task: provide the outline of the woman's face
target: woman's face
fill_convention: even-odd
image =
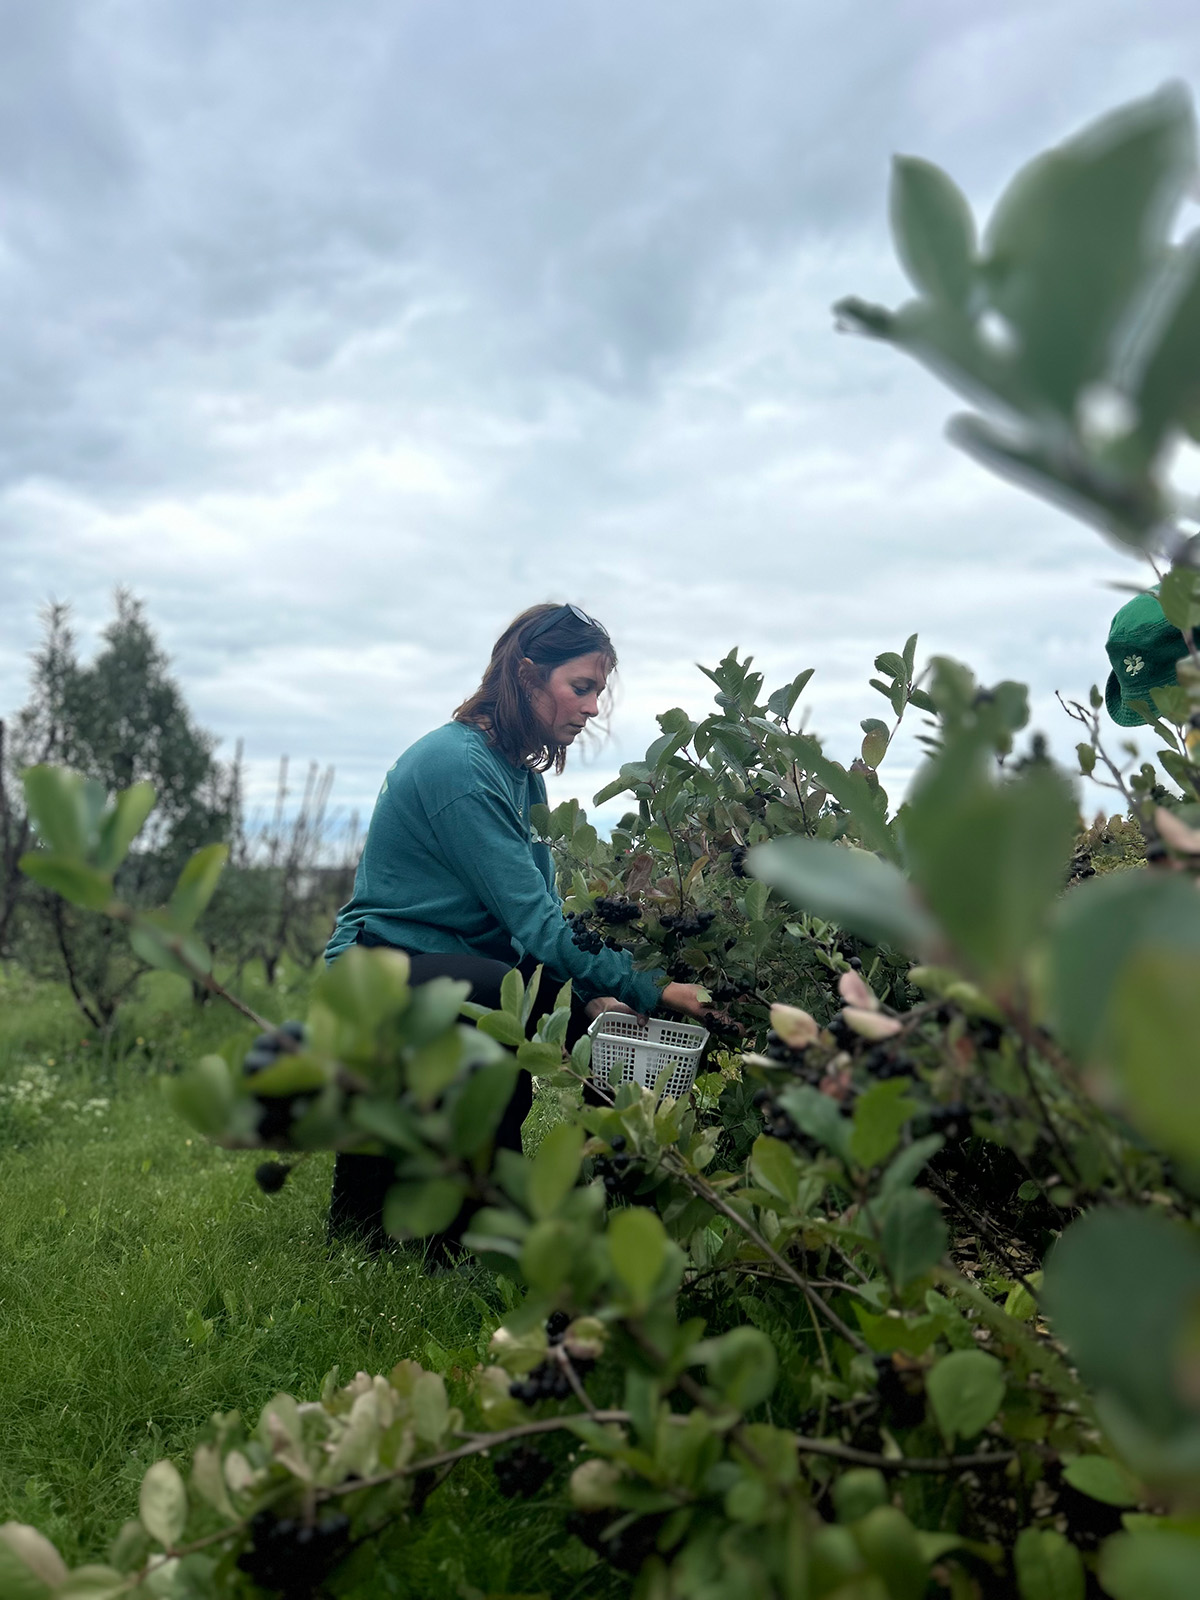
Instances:
[[[598,701],[607,681],[607,661],[602,652],[572,658],[552,669],[546,682],[531,691],[532,704],[547,737],[562,745],[571,744],[589,720],[598,714]]]

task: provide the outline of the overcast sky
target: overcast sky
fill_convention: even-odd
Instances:
[[[960,655],[986,680],[1017,676],[1034,686],[1036,722],[1064,752],[1074,731],[1051,698],[1103,679],[1106,622],[1140,569],[1082,525],[986,475],[943,440],[954,397],[892,350],[834,334],[829,304],[848,291],[894,304],[907,293],[886,232],[887,165],[897,150],[945,164],[984,215],[1017,165],[1092,117],[1173,77],[1200,80],[1195,0],[815,4],[813,0],[354,0],[0,0],[0,715],[20,706],[44,601],[69,600],[86,651],[107,619],[117,582],[141,594],[197,717],[231,750],[243,738],[260,795],[280,754],[336,764],[335,799],[369,809],[385,767],[474,687],[495,635],[526,604],[570,598],[604,619],[619,649],[621,688],[611,741],[551,782],[551,799],[590,795],[655,735],[654,712],[678,704],[704,715],[712,689],[694,667],[741,645],[776,683],[811,665],[811,725],[843,760],[855,752],[859,719],[884,705],[866,686],[873,656],[919,630],[921,652]]]

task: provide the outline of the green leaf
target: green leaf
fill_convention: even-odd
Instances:
[[[882,1198],[886,1198],[897,1191],[914,1183],[932,1156],[943,1146],[945,1141],[941,1135],[930,1134],[903,1148],[887,1168],[880,1181],[879,1191]]]
[[[74,1570],[64,1584],[54,1592],[54,1600],[114,1600],[129,1594],[129,1577],[106,1565],[87,1564]]]
[[[883,652],[875,658],[874,667],[887,677],[904,680],[905,675],[905,663],[902,657],[894,652]]]
[[[8,1600],[51,1600],[52,1593],[56,1593],[49,1584],[43,1581],[5,1541],[6,1529],[24,1525],[6,1524],[0,1530],[0,1593]]]
[[[851,814],[863,845],[893,862],[899,863],[899,846],[886,819],[886,798],[870,785],[862,773],[849,771],[825,756],[816,740],[806,735],[794,735],[789,742],[796,758],[807,774],[814,778]],[[890,697],[890,686],[882,685],[882,692]]]
[[[1187,1228],[1158,1216],[1108,1207],[1086,1215],[1069,1226],[1046,1260],[1043,1301],[1057,1336],[1063,1340],[1085,1381],[1094,1389],[1116,1397],[1148,1433],[1166,1438],[1194,1424],[1194,1413],[1177,1389],[1177,1345],[1200,1289],[1200,1244]]]
[[[892,1276],[901,1288],[923,1275],[943,1257],[948,1245],[948,1233],[939,1208],[929,1194],[904,1187],[888,1198],[880,1227],[880,1243],[884,1259]]]
[[[406,1151],[414,1152],[421,1147],[414,1125],[414,1113],[401,1107],[392,1099],[374,1099],[359,1095],[354,1098],[350,1111],[350,1117],[353,1124],[385,1143],[393,1144]]]
[[[236,1099],[236,1093],[227,1064],[221,1056],[210,1054],[200,1058],[177,1076],[163,1079],[166,1096],[173,1109],[194,1127],[207,1136],[217,1136],[226,1130]]]
[[[1085,1600],[1085,1576],[1081,1558],[1077,1549],[1055,1530],[1027,1528],[1018,1535],[1013,1552],[1020,1600]]]
[[[516,1058],[518,1065],[536,1076],[548,1075],[558,1070],[562,1065],[563,1053],[561,1044],[540,1040],[531,1040],[520,1045],[517,1049]]]
[[[1195,1050],[1180,1046],[1182,1041],[1200,1040],[1200,955],[1162,947],[1138,950],[1126,964],[1106,1008],[1100,1051],[1119,1077],[1133,1122],[1168,1155],[1194,1162],[1200,1159],[1200,1075],[1196,1070]]]
[[[501,1007],[504,1013],[521,1022],[525,988],[523,976],[515,966],[506,972],[501,982],[500,989]]]
[[[636,780],[630,779],[623,776],[619,776],[604,787],[593,796],[593,804],[598,807],[604,805],[610,800],[632,788]]]
[[[525,1029],[519,1017],[506,1010],[492,1012],[480,1018],[476,1025],[479,1030],[502,1044],[512,1047],[525,1043]]]
[[[0,1525],[0,1592],[9,1600],[46,1600],[52,1590],[67,1578],[68,1570],[56,1547],[39,1531],[28,1525],[10,1521]]]
[[[745,914],[748,921],[754,922],[762,920],[766,910],[769,893],[769,886],[765,881],[751,882],[747,887],[744,898]]]
[[[577,1247],[576,1233],[569,1225],[556,1219],[539,1221],[531,1228],[521,1249],[520,1260],[521,1270],[532,1289],[541,1294],[554,1295],[569,1276]]]
[[[176,1545],[183,1531],[187,1517],[187,1497],[185,1485],[178,1471],[170,1461],[160,1460],[149,1469],[142,1480],[139,1498],[139,1513],[141,1522],[151,1537],[168,1549]]]
[[[768,699],[767,708],[772,715],[782,718],[788,718],[797,700],[811,678],[815,669],[810,668],[804,670],[789,684],[773,692]]]
[[[1099,1573],[1105,1592],[1116,1600],[1193,1600],[1200,1591],[1200,1541],[1193,1532],[1156,1529],[1118,1534],[1106,1541],[1101,1551]]]
[[[1190,98],[1182,86],[1172,84],[1091,124],[1082,133],[1034,160],[1018,173],[999,200],[988,227],[985,272],[994,309],[1012,326],[1018,340],[1014,361],[1035,397],[1070,416],[1080,389],[1102,375],[1115,327],[1148,267],[1165,247],[1171,218],[1194,172],[1194,136]]]
[[[673,843],[672,836],[666,828],[656,823],[646,829],[645,838],[647,843],[653,848],[663,853],[669,854],[673,852]]]
[[[754,847],[748,858],[749,869],[794,905],[874,942],[883,942],[916,952],[936,938],[936,927],[919,905],[899,869],[867,853],[823,840],[794,837]]]
[[[885,1162],[896,1147],[902,1129],[915,1110],[915,1104],[907,1094],[907,1080],[893,1079],[874,1084],[856,1099],[849,1148],[852,1159],[861,1167],[869,1169]]]
[[[477,1066],[450,1109],[450,1149],[453,1154],[461,1156],[474,1155],[492,1140],[516,1087],[519,1069],[510,1056]]]
[[[71,903],[90,910],[104,910],[114,898],[111,877],[91,867],[63,856],[35,850],[22,855],[19,862],[20,870],[40,886],[57,894]]]
[[[869,1566],[884,1582],[889,1600],[922,1600],[927,1591],[930,1563],[923,1555],[916,1531],[904,1513],[894,1506],[884,1505],[870,1512],[854,1530],[854,1538]]]
[[[966,304],[972,286],[975,227],[970,207],[959,189],[943,171],[927,161],[897,155],[893,161],[890,204],[892,232],[901,261],[915,288],[933,298],[960,307]]]
[[[1031,767],[1009,782],[994,782],[988,777],[979,745],[964,738],[927,764],[904,812],[904,837],[914,884],[947,937],[983,978],[1003,982],[1023,967],[1062,889],[1074,844],[1077,810],[1069,784],[1053,769]]]
[[[48,765],[30,767],[23,775],[23,785],[28,811],[39,839],[55,854],[81,862],[87,857],[91,842],[89,826],[89,806],[85,791],[85,780],[64,768]]]
[[[658,770],[673,754],[687,743],[691,736],[690,725],[682,729],[674,729],[664,732],[650,744],[645,755],[645,762],[647,766]]]
[[[313,997],[340,1018],[366,1031],[373,1030],[387,1017],[404,1010],[410,999],[409,982],[410,960],[403,952],[353,945],[322,972],[314,983]],[[462,999],[471,991],[464,985],[461,990]],[[433,987],[431,983],[421,986],[423,993]]]
[[[766,1334],[755,1328],[738,1327],[717,1338],[705,1342],[700,1348],[704,1356],[709,1381],[727,1403],[744,1412],[766,1400],[774,1388],[778,1371],[778,1360],[774,1346]]]
[[[798,1128],[843,1160],[847,1160],[849,1155],[849,1124],[841,1117],[837,1104],[832,1099],[806,1084],[792,1084],[777,1095],[778,1103]]]
[[[214,1444],[202,1443],[194,1450],[191,1483],[192,1493],[197,1493],[224,1517],[232,1521],[236,1520],[236,1513],[229,1495],[222,1469],[222,1457],[220,1447]]]
[[[184,931],[192,929],[211,899],[229,854],[228,845],[217,843],[195,852],[184,867],[170,898],[167,909],[171,925],[174,929]]]
[[[522,1024],[527,1025],[534,1009],[544,973],[544,966],[539,964],[535,969],[526,987],[519,1013]]]
[[[1167,572],[1158,587],[1159,603],[1166,619],[1182,632],[1200,626],[1200,571],[1186,566],[1176,566]],[[1180,654],[1185,653],[1182,641],[1179,646]]]
[[[456,1218],[466,1195],[466,1184],[457,1178],[434,1178],[423,1182],[398,1182],[388,1189],[383,1208],[383,1220],[386,1231],[395,1239],[418,1238],[445,1231]]]
[[[878,1507],[888,1503],[889,1497],[886,1481],[881,1472],[874,1468],[852,1468],[833,1479],[831,1493],[838,1521],[844,1524],[856,1522]]]
[[[1050,957],[1049,985],[1052,1028],[1070,1053],[1087,1059],[1101,1047],[1107,1018],[1103,1000],[1114,993],[1121,972],[1139,949],[1168,948],[1200,958],[1200,900],[1191,881],[1173,874],[1130,871],[1100,875],[1074,889],[1061,901],[1054,919]]]
[[[1000,1361],[980,1350],[956,1350],[935,1363],[926,1380],[927,1393],[941,1432],[951,1445],[956,1438],[969,1439],[980,1432],[997,1414],[1003,1402],[1005,1390],[1004,1368]]]
[[[1174,426],[1196,438],[1200,425],[1197,409],[1196,374],[1200,367],[1200,233],[1193,233],[1179,248],[1168,253],[1160,276],[1158,306],[1166,308],[1166,313],[1145,317],[1129,363],[1135,375],[1130,383],[1130,397],[1138,417],[1138,434],[1149,454],[1161,446]]]
[[[530,1211],[536,1219],[543,1220],[552,1216],[575,1184],[579,1174],[584,1133],[581,1127],[572,1123],[560,1123],[545,1135],[530,1166],[528,1185],[528,1202]]]
[[[154,785],[144,780],[117,794],[112,807],[103,819],[93,862],[102,872],[113,873],[124,860],[134,839],[142,827],[154,805],[156,797]]]
[[[465,1039],[458,1029],[451,1029],[411,1053],[406,1064],[407,1083],[423,1106],[431,1105],[456,1077],[464,1061]]]
[[[661,1221],[653,1211],[639,1206],[619,1211],[608,1220],[607,1237],[610,1258],[614,1272],[637,1305],[645,1305],[661,1273],[666,1256],[667,1238]]]
[[[206,973],[211,969],[212,953],[199,938],[191,934],[175,932],[165,925],[164,912],[149,911],[139,914],[129,933],[130,945],[134,953],[148,965],[157,969],[174,972],[191,980],[198,973]]]
[[[790,1206],[795,1204],[799,1188],[799,1171],[790,1147],[784,1142],[761,1134],[754,1142],[750,1156],[751,1171],[756,1182]]]
[[[1139,1498],[1138,1485],[1130,1473],[1111,1457],[1093,1454],[1064,1458],[1063,1477],[1074,1489],[1087,1496],[1103,1503],[1119,1507],[1130,1507],[1136,1505]]]
[[[861,753],[863,761],[872,769],[877,768],[886,755],[889,744],[889,738],[886,731],[882,732],[874,730],[864,736],[861,746]]]

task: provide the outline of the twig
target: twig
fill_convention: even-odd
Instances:
[[[968,1455],[935,1458],[905,1457],[894,1458],[854,1448],[834,1440],[815,1439],[796,1434],[796,1445],[802,1453],[826,1456],[859,1465],[873,1467],[885,1473],[913,1472],[924,1473],[944,1473],[1005,1466],[1018,1457],[1015,1451],[980,1452]]]
[[[375,1487],[443,1465],[453,1463],[515,1440],[565,1429],[580,1419],[578,1412],[569,1415],[518,1425],[492,1433],[471,1435],[468,1443],[456,1449],[429,1456],[371,1478],[359,1479],[326,1489],[318,1489],[314,1495],[317,1500],[329,1499]],[[588,1419],[598,1424],[627,1424],[633,1421],[629,1412],[617,1410],[593,1411],[589,1413]]]

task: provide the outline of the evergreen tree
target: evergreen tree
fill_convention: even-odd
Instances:
[[[154,903],[164,897],[184,860],[194,849],[228,836],[234,807],[229,777],[214,757],[215,739],[195,724],[139,600],[121,588],[115,596],[116,615],[102,635],[102,646],[90,665],[80,662],[66,606],[54,603],[45,610],[43,642],[34,653],[30,700],[16,718],[9,778],[10,832],[17,829],[11,775],[38,760],[56,760],[115,790],[144,779],[153,784],[159,797],[150,832],[122,869],[120,892],[133,903]],[[21,928],[21,954],[36,970],[65,979],[93,1026],[107,1026],[139,970],[105,918],[65,906],[55,897],[29,892]]]

